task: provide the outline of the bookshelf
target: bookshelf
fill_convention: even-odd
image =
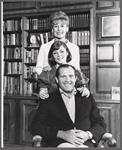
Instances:
[[[105,91],[110,91],[110,88],[105,86],[107,84],[114,84],[119,83],[119,76],[117,76],[116,80],[113,80],[113,76],[105,79],[106,75],[106,69],[113,74],[118,74],[119,66],[120,64],[118,60],[119,58],[118,49],[120,46],[118,39],[114,40],[107,38],[108,39],[97,40],[96,37],[97,33],[100,32],[100,28],[97,28],[99,24],[101,26],[100,18],[96,18],[97,14],[105,14],[105,12],[112,13],[120,10],[118,2],[112,2],[112,9],[104,2],[104,8],[102,2],[100,2],[99,7],[96,11],[96,2],[89,1],[89,2],[83,1],[85,2],[70,2],[67,4],[58,4],[54,2],[24,2],[15,3],[13,4],[8,2],[3,4],[6,8],[4,9],[3,16],[3,29],[4,45],[3,49],[4,53],[4,79],[3,83],[4,89],[4,146],[9,147],[32,146],[32,136],[30,132],[30,122],[33,117],[33,113],[37,107],[38,97],[34,96],[31,96],[31,93],[36,91],[36,80],[37,76],[34,71],[34,68],[36,64],[36,59],[39,48],[41,44],[51,40],[52,38],[49,19],[50,14],[56,11],[61,10],[65,12],[69,15],[70,19],[70,30],[67,35],[68,40],[74,43],[79,46],[80,50],[80,63],[81,69],[90,80],[90,90],[94,97],[99,107],[102,114],[105,118],[107,125],[107,131],[112,133],[117,141],[119,148],[120,142],[119,134],[120,106],[120,102],[117,100],[112,100],[108,93]],[[33,34],[38,35],[40,40],[39,46],[31,45],[28,41],[28,37]],[[112,55],[111,59],[108,55],[108,61],[106,61],[106,56],[99,56],[98,51],[101,51],[102,55],[104,52],[104,48],[107,45],[112,48],[111,53]],[[114,120],[110,119],[114,117]],[[115,59],[113,62],[113,57]],[[115,128],[117,129],[115,133]]]
[[[34,93],[38,93],[38,89],[37,80],[38,76],[35,71],[35,68],[38,54],[40,46],[45,43],[49,42],[53,38],[51,34],[50,20],[49,19],[50,14],[47,15],[28,16],[18,18],[4,19],[3,23],[3,27],[4,31],[3,30],[4,38],[4,94],[12,94],[12,95],[16,94],[21,95],[19,94],[31,96]],[[86,10],[87,11],[79,12],[73,12],[67,13],[70,19],[70,31],[67,33],[66,38],[71,42],[79,46],[80,52],[80,63],[81,69],[88,78],[90,78],[90,44],[89,39],[90,41],[90,11]],[[35,40],[34,38],[31,44],[30,36],[34,36]],[[15,85],[15,87],[13,86],[11,85]],[[33,41],[34,39],[36,42]]]
[[[20,84],[22,80],[22,27],[22,18],[14,18],[10,19],[4,19],[3,23],[3,27],[4,49],[4,85],[3,89],[5,96],[6,94],[17,95],[22,94],[22,85]]]

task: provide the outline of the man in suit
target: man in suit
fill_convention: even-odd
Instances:
[[[66,64],[59,66],[56,72],[56,80],[59,87],[57,91],[50,94],[49,98],[45,100],[40,100],[40,104],[38,108],[34,118],[31,125],[31,131],[33,135],[40,135],[46,143],[47,145],[45,146],[50,147],[93,147],[97,146],[98,143],[103,135],[106,131],[106,125],[105,125],[103,117],[100,115],[99,110],[96,105],[95,101],[91,93],[88,98],[84,97],[81,97],[81,95],[75,88],[75,83],[77,79],[76,76],[75,68],[73,66]]]

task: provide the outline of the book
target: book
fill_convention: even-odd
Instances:
[[[72,31],[72,36],[71,34],[72,38],[72,44],[73,42],[76,46],[77,44],[77,31]]]
[[[43,34],[40,34],[41,40],[41,44],[44,44],[44,39]]]
[[[47,40],[45,40],[47,44],[48,40],[48,33],[46,31],[45,35],[45,39]]]

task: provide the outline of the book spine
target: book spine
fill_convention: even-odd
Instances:
[[[44,44],[44,41],[43,34],[40,34],[41,40],[41,44]]]

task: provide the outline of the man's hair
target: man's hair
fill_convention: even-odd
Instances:
[[[74,71],[76,77],[76,71],[75,67],[69,64],[63,64],[59,66],[56,71],[56,75],[55,75],[58,79],[59,75],[59,70],[62,68],[70,68],[71,67]]]
[[[67,57],[66,61],[69,62],[72,60],[72,56],[70,51],[69,50],[69,49],[66,44],[62,41],[56,41],[51,45],[50,50],[48,54],[48,61],[51,67],[52,66],[56,65],[56,63],[53,56],[53,51],[58,50],[59,50],[59,49],[62,45],[66,50],[68,54]]]
[[[69,18],[67,14],[61,11],[56,12],[52,13],[52,15],[50,17],[51,27],[53,27],[54,23],[59,20],[63,20],[61,21],[65,22],[65,25],[66,23],[68,27],[69,25]]]

